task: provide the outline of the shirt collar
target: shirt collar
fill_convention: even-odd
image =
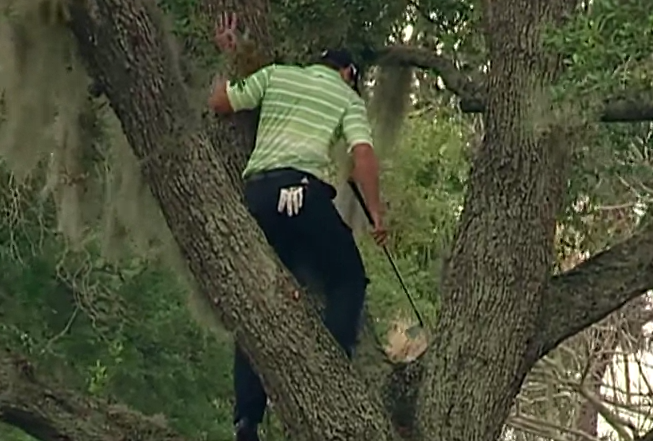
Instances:
[[[337,70],[327,66],[319,64],[315,64],[308,67],[308,68],[317,72],[322,73],[326,75],[330,75],[338,78],[342,80],[342,78]]]

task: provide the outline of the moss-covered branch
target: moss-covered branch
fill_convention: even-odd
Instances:
[[[447,89],[459,96],[461,110],[466,113],[479,113],[485,110],[485,102],[484,85],[478,83],[470,78],[461,71],[452,60],[426,48],[406,45],[397,45],[388,47],[372,52],[368,55],[371,61],[379,64],[413,66],[423,69],[431,70],[441,77]],[[613,99],[606,97],[603,109],[598,116],[602,122],[626,122],[653,121],[653,99],[643,98],[639,93],[627,98]]]
[[[42,441],[63,441],[139,440],[146,441],[182,441],[186,439],[166,426],[162,419],[151,418],[122,406],[112,405],[103,400],[90,398],[64,387],[41,375],[27,359],[6,349],[0,349],[0,421],[15,427]]]

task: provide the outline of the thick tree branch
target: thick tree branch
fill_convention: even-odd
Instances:
[[[374,63],[381,65],[401,65],[412,66],[428,70],[433,70],[442,78],[443,82],[448,89],[465,100],[474,100],[474,97],[480,96],[480,92],[481,86],[473,83],[472,80],[465,75],[460,71],[453,61],[430,50],[423,48],[405,45],[398,45],[384,48],[375,53],[372,59]]]
[[[369,392],[307,303],[293,281],[281,267],[239,198],[220,154],[224,145],[211,146],[196,117],[186,95],[173,53],[166,44],[166,34],[153,3],[141,0],[78,0],[72,11],[72,27],[82,55],[92,75],[106,85],[106,94],[142,167],[143,175],[159,205],[207,305],[235,336],[259,372],[281,418],[294,438],[309,440],[361,439],[392,440],[395,436],[379,400]],[[221,144],[233,142],[229,139],[215,139]]]
[[[641,96],[634,98],[627,98],[615,100],[611,100],[607,102],[601,115],[601,122],[626,122],[653,121],[653,102],[646,99]]]
[[[402,437],[409,439],[415,434],[416,426],[416,416],[417,396],[424,377],[425,367],[424,352],[412,362],[396,362],[389,359],[373,329],[372,319],[366,310],[365,321],[361,332],[359,346],[356,352],[354,363],[371,389],[378,392],[394,426]]]
[[[20,429],[39,440],[46,441],[93,441],[116,440],[169,441],[184,441],[183,437],[166,427],[164,423],[131,410],[123,406],[113,406],[101,400],[86,397],[45,380],[37,375],[33,366],[25,359],[5,349],[0,349],[0,421]]]
[[[398,45],[384,48],[373,53],[369,58],[371,62],[378,64],[408,65],[436,72],[441,78],[446,87],[460,97],[460,108],[465,113],[482,113],[485,108],[485,99],[483,91],[483,85],[473,81],[458,68],[453,61],[432,51],[425,48],[405,45]],[[630,98],[607,99],[599,118],[603,122],[624,122],[653,121],[653,97],[642,97],[640,93]]]
[[[573,269],[553,278],[545,295],[540,317],[541,328],[538,345],[537,358],[543,356],[563,341],[610,314],[631,300],[653,288],[653,225],[648,225],[634,236],[587,260]]]
[[[413,361],[405,363],[396,363],[392,365],[392,370],[390,374],[386,379],[382,391],[382,395],[386,408],[390,415],[393,424],[402,437],[411,439],[417,434],[417,403],[420,387],[424,381],[426,369],[425,352]]]
[[[374,321],[367,310],[360,336],[354,364],[370,388],[379,392],[395,426],[406,429],[408,421],[413,421],[415,407],[414,402],[423,367],[422,363],[393,363],[386,354],[382,344],[374,331]],[[242,183],[240,172],[245,166],[249,153],[253,149],[255,129],[258,122],[258,111],[240,113],[228,118],[217,118],[212,115],[204,114],[204,126],[213,145],[221,148],[221,155],[235,187],[240,187]],[[253,5],[231,0],[202,0],[198,8],[208,21],[224,10],[233,10],[244,20],[244,25],[260,47],[271,49],[274,45],[265,23],[266,14],[259,14],[254,19],[248,13],[248,8]],[[265,1],[253,0],[257,11],[266,8]],[[272,52],[267,52],[266,59],[274,58]],[[224,139],[232,139],[236,142],[224,143]]]

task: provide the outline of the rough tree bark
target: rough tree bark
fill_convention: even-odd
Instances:
[[[561,342],[600,320],[653,287],[653,223],[649,222],[639,231],[626,240],[596,255],[568,271],[551,279],[543,298],[539,321],[542,326],[537,337],[537,358],[545,355]]]
[[[250,154],[254,147],[256,130],[259,116],[259,109],[241,112],[232,116],[218,118],[211,112],[203,112],[204,127],[213,146],[222,146],[220,154],[234,185],[240,189],[242,182],[240,175]],[[209,23],[213,23],[221,11],[233,11],[238,15],[240,23],[248,29],[258,51],[257,55],[261,58],[258,62],[263,66],[274,59],[273,45],[268,21],[270,4],[265,0],[253,0],[246,2],[241,2],[229,0],[203,0],[198,5],[198,13],[202,14]],[[237,75],[241,72],[230,72],[227,65],[223,74]]]
[[[414,398],[414,384],[421,378],[422,364],[393,363],[388,357],[379,338],[374,331],[374,320],[366,308],[364,315],[364,320],[354,361],[354,365],[361,373],[368,386],[380,392],[385,408],[389,413],[396,427],[402,428],[402,434],[410,433],[414,416],[414,405],[405,407],[406,398]],[[259,114],[257,110],[226,117],[218,117],[207,113],[203,115],[206,129],[213,145],[221,146],[220,155],[236,186],[240,187],[242,183],[239,173],[244,169],[247,160],[254,147],[256,127]],[[199,5],[199,11],[208,23],[222,11],[234,11],[241,19],[250,36],[260,50],[261,58],[258,62],[262,66],[275,59],[273,39],[269,31],[266,12],[270,6],[266,0],[254,0],[246,2],[234,2],[230,0],[203,0]],[[225,72],[230,68],[226,66]],[[241,75],[242,71],[235,74]]]
[[[399,427],[407,428],[408,420],[406,411],[401,403],[405,401],[403,396],[412,396],[412,385],[420,376],[415,373],[421,372],[421,364],[406,368],[405,363],[393,363],[387,356],[380,340],[374,331],[374,320],[366,309],[354,363],[369,387],[379,390],[385,406]],[[214,146],[220,146],[220,156],[235,185],[241,187],[240,171],[244,169],[247,160],[254,147],[256,128],[259,114],[258,110],[243,112],[227,117],[217,117],[206,112],[202,115],[209,138]],[[260,51],[261,59],[257,62],[261,67],[275,58],[273,39],[269,31],[270,25],[267,21],[270,4],[264,0],[253,0],[245,2],[235,2],[231,0],[202,0],[197,7],[207,22],[211,22],[223,11],[234,11]],[[225,73],[229,70],[229,66],[225,66]],[[237,76],[243,72],[235,72]]]
[[[541,132],[534,130],[533,96],[555,78],[557,61],[542,53],[537,43],[541,24],[561,16],[567,6],[563,1],[494,0],[484,2],[485,29],[493,67],[488,78],[485,119],[487,131],[484,144],[474,162],[460,229],[447,268],[441,314],[432,348],[417,362],[394,370],[408,386],[405,402],[408,407],[415,405],[415,390],[420,392],[418,411],[422,438],[437,441],[495,440],[524,376],[534,361],[558,342],[601,318],[653,285],[650,277],[653,260],[653,235],[650,230],[560,276],[550,279],[554,226],[564,187],[565,131],[553,126]],[[156,6],[145,0],[74,0],[71,26],[89,71],[102,86],[142,166],[143,173],[208,304],[245,349],[260,372],[281,417],[296,440],[388,440],[396,438],[376,393],[370,392],[340,352],[286,272],[279,265],[238,198],[237,188],[225,165],[226,131],[219,118],[211,144],[186,96],[176,60],[166,43],[168,37],[157,19]],[[623,283],[611,284],[597,271],[607,269],[611,277],[622,276]],[[567,321],[552,319],[565,305]],[[242,1],[243,13],[257,15]],[[644,251],[635,247],[637,240],[646,244]],[[595,295],[587,305],[589,290]]]
[[[428,372],[420,396],[420,427],[427,440],[492,440],[497,438],[533,359],[533,339],[536,334],[538,309],[552,266],[556,217],[561,205],[566,180],[565,163],[570,151],[561,134],[567,131],[562,125],[553,124],[541,130],[536,128],[543,113],[537,109],[537,100],[556,77],[560,66],[556,57],[542,51],[540,37],[545,23],[558,21],[573,6],[573,2],[540,0],[496,0],[483,2],[484,31],[489,51],[491,69],[488,75],[487,106],[484,116],[485,134],[482,147],[473,161],[464,208],[454,245],[444,273],[439,320],[433,333],[439,337],[427,355]]]
[[[369,392],[287,274],[282,269],[240,201],[219,155],[222,145],[212,147],[201,128],[182,86],[177,62],[166,44],[166,36],[156,17],[155,5],[145,1],[99,0],[89,4],[80,0],[72,10],[72,28],[90,72],[101,84],[142,166],[143,175],[161,205],[165,218],[204,296],[225,325],[235,336],[258,369],[281,417],[293,438],[302,440],[393,439],[395,435],[377,397]]]

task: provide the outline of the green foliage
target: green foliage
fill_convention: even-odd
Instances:
[[[613,94],[634,88],[650,91],[652,75],[650,53],[650,48],[653,43],[653,13],[647,2],[632,0],[623,1],[607,0],[598,0],[592,2],[587,11],[580,13],[566,25],[550,32],[546,41],[550,48],[563,56],[566,67],[565,75],[557,91],[558,95],[568,98],[590,94],[597,100],[609,93]]]
[[[231,342],[227,335],[220,339],[199,329],[186,308],[187,287],[178,277],[156,262],[135,259],[116,268],[107,265],[93,249],[83,253],[72,253],[54,230],[54,219],[44,220],[39,209],[28,209],[35,194],[23,186],[13,194],[15,205],[24,209],[18,212],[5,212],[0,223],[0,242],[9,246],[0,248],[0,264],[3,270],[0,280],[0,311],[3,342],[29,355],[38,365],[49,366],[52,375],[78,390],[104,397],[111,397],[147,414],[163,414],[176,429],[194,439],[229,439],[231,410]]]
[[[443,112],[439,114],[410,118],[404,127],[400,145],[396,149],[394,156],[383,163],[383,181],[384,195],[389,202],[388,224],[391,234],[388,246],[395,258],[400,271],[426,320],[433,322],[437,310],[438,288],[437,283],[445,255],[450,246],[462,203],[465,187],[467,168],[465,153],[469,139],[469,129],[459,117],[452,117]],[[390,265],[378,248],[367,240],[362,242],[362,250],[371,280],[369,292],[370,306],[375,316],[380,318],[379,331],[385,334],[395,320],[400,319],[415,322],[410,306]]]
[[[327,2],[315,0],[272,0],[273,21],[276,25],[276,34],[280,52],[315,56],[326,47],[345,45],[354,51],[370,46],[374,47],[382,43],[403,18],[405,6],[402,2],[376,2],[364,0],[341,2]],[[315,32],[315,29],[328,29],[328,32]]]
[[[201,12],[199,0],[157,0],[157,3],[165,13],[172,32],[178,39],[182,48],[186,52],[186,55],[192,55],[194,60],[198,65],[198,67],[209,68],[215,68],[219,60],[219,55],[216,50],[212,39],[216,17],[205,17]]]
[[[102,258],[99,226],[94,224],[82,251],[72,252],[57,230],[55,204],[39,195],[44,183],[33,179],[19,186],[3,168],[0,195],[2,214],[0,221],[0,331],[4,341],[51,369],[54,376],[85,393],[112,398],[148,414],[163,414],[176,429],[194,439],[231,440],[231,342],[228,335],[207,334],[194,323],[186,309],[187,284],[167,266],[131,248],[113,265]],[[468,121],[452,113],[449,102],[442,100],[434,76],[421,76],[415,99],[423,110],[414,113],[405,124],[398,147],[383,163],[383,194],[389,202],[390,250],[424,317],[432,323],[437,313],[440,271],[454,234],[464,195],[473,131]],[[273,0],[272,6],[279,51],[299,58],[328,46],[344,44],[355,50],[380,46],[399,34],[407,23],[414,26],[416,43],[435,46],[473,70],[485,62],[476,1],[420,1],[418,11],[399,0],[384,3],[365,0],[333,2]],[[652,185],[650,125],[600,127],[590,134],[574,156],[565,207],[559,219],[561,225],[560,258],[602,248],[628,233],[636,220],[632,208],[636,203],[649,204]],[[567,69],[555,92],[567,99],[589,94],[597,100],[605,94],[634,86],[645,89],[651,84],[649,51],[653,44],[653,16],[645,2],[598,0],[562,28],[550,30],[545,43],[564,56]],[[366,238],[360,244],[370,278],[369,300],[380,333],[385,334],[396,320],[415,322],[407,300],[384,254]],[[210,67],[218,60],[209,37],[213,19],[198,13],[199,0],[159,0],[185,50]],[[114,126],[95,134],[93,144],[103,155],[99,164],[114,166],[117,181],[136,175],[136,163],[124,163],[126,145]],[[125,197],[135,188],[127,182],[117,193],[123,206],[122,233],[130,232],[141,216],[130,208],[144,200]],[[0,427],[1,439],[25,441],[20,434]],[[106,114],[98,116],[105,124],[112,125]],[[617,206],[630,207],[623,210],[605,210]],[[155,240],[148,235],[141,242]]]
[[[651,136],[651,126],[647,123],[600,126],[586,137],[580,147],[573,152],[572,171],[568,184],[565,205],[558,218],[564,226],[560,236],[559,249],[561,258],[576,253],[579,248],[590,252],[596,252],[627,237],[638,223],[641,216],[650,204],[652,195],[653,169],[650,165],[650,157],[653,146]]]

